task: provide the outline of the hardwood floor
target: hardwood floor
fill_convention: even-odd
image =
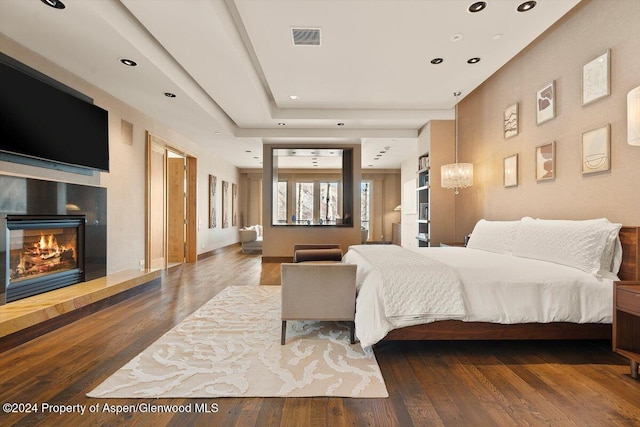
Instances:
[[[0,413],[0,425],[120,425],[311,426],[402,426],[457,425],[472,426],[520,425],[585,426],[640,425],[640,382],[631,378],[627,361],[610,350],[610,343],[593,341],[563,342],[383,342],[376,347],[375,352],[390,394],[389,399],[283,398],[157,399],[89,399],[85,394],[228,285],[279,285],[279,264],[262,264],[260,255],[243,255],[237,245],[195,263],[182,265],[164,273],[161,285],[4,352],[0,354],[0,399],[1,403],[38,404],[38,412],[25,413],[22,406],[14,405],[17,413]],[[104,411],[104,405],[128,405],[137,403],[152,405],[182,405],[193,412],[145,413],[139,412],[115,414]],[[52,405],[86,406],[86,413],[73,412],[60,415],[51,412]],[[218,412],[194,413],[195,403],[205,406]],[[89,413],[89,406],[98,404],[98,413]],[[50,404],[49,411],[42,412],[42,404]]]

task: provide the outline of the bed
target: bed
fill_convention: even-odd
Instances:
[[[524,218],[518,221],[478,221],[467,248],[452,247],[404,248],[393,245],[356,245],[349,248],[342,261],[358,265],[356,313],[356,333],[363,347],[369,347],[382,340],[480,340],[511,339],[611,339],[613,280],[638,280],[638,228],[614,224],[605,219],[578,221],[544,220]]]

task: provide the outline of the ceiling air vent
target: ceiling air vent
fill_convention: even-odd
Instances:
[[[320,28],[292,28],[291,31],[292,31],[293,43],[296,46],[320,46]]]

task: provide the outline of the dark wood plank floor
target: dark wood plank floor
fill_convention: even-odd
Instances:
[[[279,285],[279,264],[262,264],[259,256],[242,254],[236,245],[197,263],[174,268],[163,276],[161,285],[0,354],[0,399],[1,403],[38,404],[38,412],[27,413],[21,405],[17,413],[0,412],[0,425],[106,425],[299,426],[431,426],[511,426],[515,425],[592,426],[640,425],[640,382],[631,378],[626,360],[611,352],[609,342],[384,342],[377,346],[375,352],[390,394],[388,399],[294,398],[253,398],[126,400],[120,399],[88,399],[85,394],[196,309],[229,285]],[[180,405],[192,413],[110,413],[104,411],[104,405],[124,405],[141,402],[151,405]],[[99,413],[73,413],[61,414],[42,412],[42,403],[56,409],[53,405],[99,405]],[[210,413],[194,413],[195,403],[206,405]]]

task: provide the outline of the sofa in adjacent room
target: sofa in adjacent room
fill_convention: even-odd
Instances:
[[[262,225],[254,225],[252,226],[245,227],[239,230],[239,235],[243,253],[262,252],[262,244],[263,240],[262,233]]]

